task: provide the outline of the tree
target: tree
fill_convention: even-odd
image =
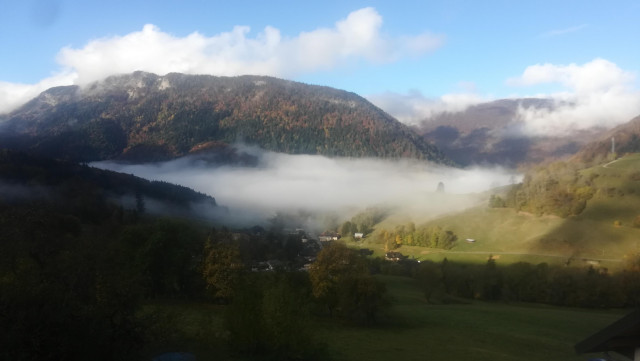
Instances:
[[[502,287],[502,275],[499,269],[497,268],[495,258],[491,254],[482,273],[482,277],[481,282],[482,286],[481,293],[483,299],[488,300],[495,300],[499,299]]]
[[[315,262],[311,266],[309,273],[312,289],[313,296],[320,300],[327,308],[331,316],[339,302],[338,286],[347,277],[353,275],[366,274],[367,270],[364,262],[354,250],[347,248],[344,243],[334,242],[320,251]]]
[[[266,286],[263,293],[262,308],[263,323],[268,344],[279,359],[308,359],[309,353],[314,351],[315,346],[313,342],[310,325],[311,321],[308,309],[308,299],[300,290],[295,288],[285,277],[278,277]]]
[[[238,289],[237,295],[225,312],[225,326],[230,335],[229,342],[232,349],[244,354],[258,356],[262,359],[291,360],[308,360],[317,358],[322,349],[315,341],[310,326],[310,314],[308,310],[309,300],[307,283],[301,284],[289,275],[278,273],[260,273],[247,275],[240,280],[241,285]]]
[[[211,290],[214,298],[225,301],[229,301],[234,295],[234,288],[237,284],[244,269],[244,265],[242,261],[239,249],[236,245],[225,241],[214,243],[216,241],[210,237],[205,246],[204,251],[204,259],[202,269],[203,276],[206,282],[207,288]]]
[[[395,238],[395,242],[398,248],[399,247],[402,245],[403,241],[402,236],[399,234],[397,234]]]
[[[406,225],[405,229],[407,233],[415,233],[416,229],[415,223],[414,222],[410,222]]]
[[[341,227],[340,232],[341,236],[345,237],[349,236],[352,236],[351,232],[352,228],[352,223],[349,221],[345,221]]]
[[[141,191],[140,190],[136,190],[135,194],[136,202],[136,211],[140,214],[141,214],[145,213],[146,209],[144,198]]]
[[[264,332],[264,321],[262,317],[262,290],[259,283],[249,277],[243,277],[238,280],[239,284],[237,288],[236,296],[231,303],[225,310],[224,319],[225,328],[230,333],[228,343],[232,348],[247,354],[257,354],[263,351],[266,346],[266,342]]]
[[[441,228],[436,226],[433,230],[432,228],[429,239],[429,247],[433,248],[437,248],[439,245],[439,237],[440,233],[442,230]]]
[[[0,228],[6,231],[0,237],[0,360],[82,360],[88,357],[95,360],[114,360],[139,359],[138,351],[142,348],[143,331],[136,317],[139,305],[139,285],[136,278],[121,261],[128,259],[127,255],[117,255],[107,245],[110,240],[98,233],[91,233],[77,218],[60,213],[44,204],[32,207],[15,206],[4,209],[0,203]]]
[[[504,200],[499,196],[494,194],[490,196],[489,203],[489,207],[492,208],[502,208],[506,207],[506,204]]]
[[[377,314],[384,308],[389,305],[389,301],[386,295],[386,285],[369,275],[357,275],[353,276],[345,277],[339,285],[339,310],[343,316],[351,319],[363,321],[370,324],[375,323]]]
[[[146,260],[145,270],[151,282],[151,292],[156,295],[168,295],[183,294],[196,291],[194,285],[199,283],[199,262],[202,252],[203,241],[195,231],[188,224],[178,221],[166,219],[162,219],[154,222],[149,232],[141,253],[145,255]]]
[[[334,242],[318,253],[317,260],[312,265],[309,272],[313,296],[326,308],[330,316],[337,314],[345,318],[354,319],[362,318],[369,322],[373,322],[377,313],[388,304],[386,297],[386,290],[384,286],[370,276],[365,260],[354,250],[347,247],[344,243]]]
[[[391,251],[397,248],[398,248],[399,244],[396,241],[396,237],[393,237],[392,234],[389,234],[388,236],[384,238],[384,251],[387,252]]]
[[[436,263],[429,261],[424,261],[420,263],[416,276],[420,285],[423,289],[427,302],[431,302],[434,297],[439,291],[443,291],[444,286],[443,281],[443,275],[441,267]]]
[[[457,237],[452,231],[446,230],[441,230],[439,235],[438,238],[438,246],[444,249],[450,249],[454,247],[456,240],[457,242]]]

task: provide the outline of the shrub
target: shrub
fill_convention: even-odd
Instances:
[[[495,195],[491,195],[489,202],[489,207],[492,208],[502,208],[506,207],[506,204],[504,199],[501,199],[503,198],[499,196],[494,194]]]

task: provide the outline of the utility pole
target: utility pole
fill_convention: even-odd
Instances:
[[[611,153],[614,154],[615,154],[615,139],[613,136],[611,139]]]

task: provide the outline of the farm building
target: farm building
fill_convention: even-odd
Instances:
[[[399,252],[391,251],[385,254],[385,259],[391,261],[399,261],[404,259],[408,257],[403,255]]]
[[[341,237],[341,235],[337,233],[333,232],[323,232],[318,236],[318,240],[322,242],[326,242],[335,241],[339,240]]]

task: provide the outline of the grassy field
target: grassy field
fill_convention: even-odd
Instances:
[[[447,252],[435,249],[402,246],[399,252],[420,259],[442,260],[445,256],[449,259],[471,262],[485,262],[489,254],[497,256],[505,263],[524,261],[532,263],[563,263],[570,259],[574,265],[597,261],[604,267],[615,269],[620,267],[625,255],[640,253],[640,228],[634,225],[635,218],[640,216],[640,154],[632,154],[606,165],[600,165],[580,171],[586,176],[593,178],[593,185],[597,192],[580,215],[564,219],[553,215],[538,216],[508,208],[488,208],[488,202],[461,212],[427,220],[413,219],[416,225],[437,226],[453,231],[458,237],[458,242],[452,250]],[[381,223],[376,228],[395,229],[394,218]],[[370,243],[362,246],[374,249],[379,255],[383,254],[381,245]],[[476,239],[475,243],[465,243],[466,238]],[[369,238],[375,239],[375,233]]]
[[[576,355],[573,349],[574,344],[620,317],[624,313],[619,311],[593,311],[577,309],[566,309],[535,305],[513,305],[482,303],[447,305],[428,305],[412,279],[399,277],[383,277],[396,302],[388,317],[389,324],[375,328],[348,327],[325,323],[319,332],[329,345],[334,360],[454,360],[458,359],[473,360],[586,360],[586,355]]]
[[[544,305],[467,302],[442,305],[428,304],[413,279],[400,277],[384,276],[383,280],[394,300],[392,307],[376,327],[360,327],[326,319],[315,319],[314,326],[318,339],[327,345],[327,352],[332,360],[498,360],[586,360],[599,355],[575,355],[573,345],[625,314],[625,310],[591,310],[553,307]],[[606,165],[583,170],[584,175],[593,176],[594,186],[599,190],[588,203],[584,212],[578,216],[566,219],[553,216],[537,216],[509,209],[490,209],[486,204],[435,219],[424,220],[412,219],[416,224],[436,225],[455,232],[459,238],[456,247],[447,251],[422,247],[402,246],[398,251],[415,259],[439,261],[445,258],[454,261],[484,264],[491,255],[500,265],[523,261],[533,263],[565,263],[570,259],[572,265],[583,266],[596,261],[613,271],[620,267],[626,254],[640,252],[640,228],[634,227],[633,221],[640,213],[640,153]],[[187,351],[196,354],[198,360],[229,360],[234,359],[227,349],[222,321],[225,306],[179,302],[150,304],[147,309],[161,311],[160,323],[171,327],[158,327],[157,342],[149,345],[145,354],[150,356],[169,351]],[[384,256],[383,246],[367,240],[356,242],[351,240],[349,246],[374,249],[374,256]],[[392,218],[377,226],[393,230],[394,222],[408,222],[404,219]],[[465,238],[474,238],[476,243],[466,243]]]
[[[225,306],[205,303],[199,303],[180,301],[158,302],[145,306],[142,311],[142,317],[146,318],[153,314],[153,320],[147,323],[152,325],[150,331],[153,341],[147,344],[143,352],[144,358],[150,360],[155,356],[168,352],[187,352],[195,354],[198,360],[222,360],[231,359],[224,337],[223,317]]]
[[[380,325],[369,327],[349,325],[326,319],[318,319],[314,322],[318,339],[327,345],[327,353],[331,360],[454,360],[458,359],[477,360],[587,360],[588,355],[576,355],[573,349],[574,344],[624,315],[622,310],[603,311],[562,308],[537,305],[486,303],[479,302],[444,305],[428,305],[413,279],[401,277],[381,276],[394,300],[392,308],[381,320]],[[165,321],[172,324],[172,330],[163,342],[152,346],[147,352],[150,356],[169,351],[186,351],[194,353],[198,360],[229,360],[233,358],[225,346],[222,325],[223,306],[174,302],[149,306],[168,315]]]

